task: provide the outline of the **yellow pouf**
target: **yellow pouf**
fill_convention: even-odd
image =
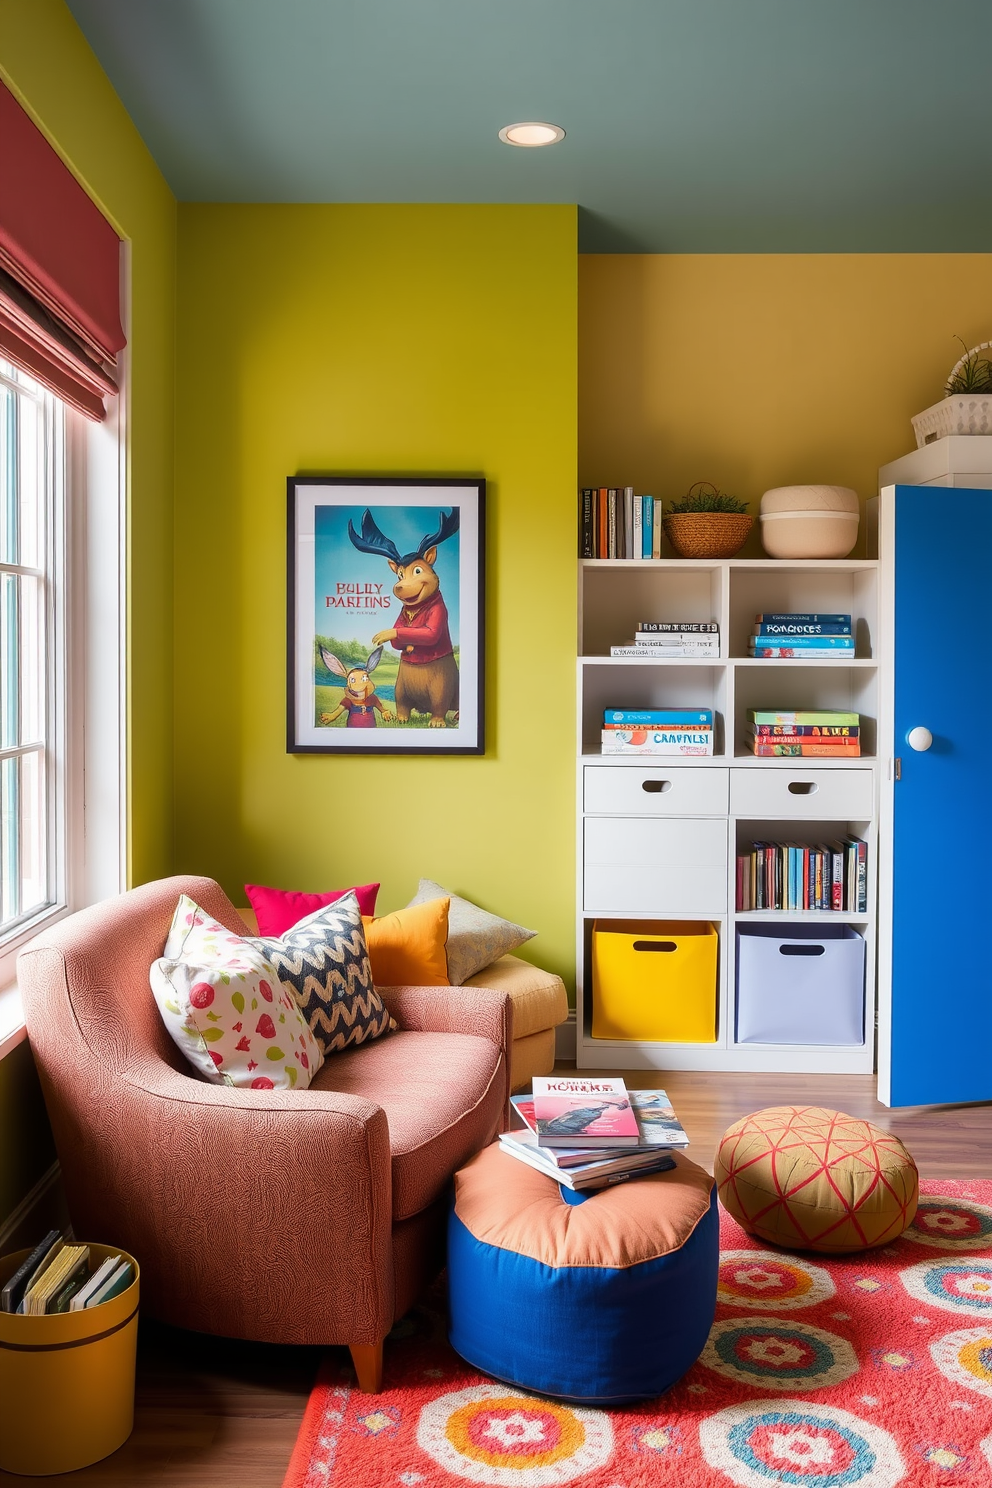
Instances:
[[[837,1254],[850,1253],[885,1245],[900,1236],[916,1215],[919,1171],[901,1140],[870,1123],[824,1108],[782,1106],[760,1111],[733,1124],[721,1139],[713,1167],[721,1203],[746,1231],[782,1247]]]

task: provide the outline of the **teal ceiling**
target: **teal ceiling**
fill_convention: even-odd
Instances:
[[[992,248],[992,136],[989,79],[992,44],[991,0],[67,0],[76,18],[176,194],[184,200],[251,202],[577,202],[585,252],[964,251]],[[565,142],[544,150],[513,149],[497,141],[500,126],[528,119],[549,120],[567,129]]]

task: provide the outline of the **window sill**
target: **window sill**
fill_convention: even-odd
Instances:
[[[19,989],[15,983],[0,990],[0,1060],[27,1038],[27,1033]]]

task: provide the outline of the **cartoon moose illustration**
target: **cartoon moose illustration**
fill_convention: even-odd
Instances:
[[[346,688],[339,704],[331,713],[322,713],[320,720],[323,725],[333,723],[345,710],[348,714],[346,728],[371,728],[376,726],[375,710],[379,711],[384,721],[388,722],[392,715],[375,692],[375,685],[371,680],[371,675],[381,660],[382,646],[378,646],[370,655],[363,666],[346,667],[337,656],[321,645],[320,650],[325,667],[334,675],[346,679]]]
[[[373,635],[373,646],[389,643],[401,653],[395,689],[396,717],[402,723],[409,722],[411,711],[430,714],[430,728],[446,728],[446,714],[452,710],[457,717],[459,702],[459,675],[449,632],[448,615],[434,568],[439,544],[459,530],[458,510],[440,511],[438,531],[424,536],[416,551],[402,555],[393,541],[381,532],[367,508],[363,515],[360,535],[349,520],[348,535],[358,551],[382,555],[398,578],[392,591],[403,607],[394,627]]]

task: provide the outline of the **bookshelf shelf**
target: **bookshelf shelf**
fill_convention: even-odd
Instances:
[[[768,559],[662,560],[580,560],[578,646],[578,936],[577,1061],[579,1068],[737,1070],[825,1073],[869,1073],[875,1064],[873,1048],[878,765],[874,756],[881,687],[876,648],[879,602],[877,559],[785,561]],[[716,925],[719,940],[716,1043],[698,1044],[592,1039],[591,930],[596,920],[704,920]],[[853,926],[866,940],[865,1041],[860,1045],[736,1043],[736,927],[748,924],[791,926]],[[852,834],[868,842],[867,911],[734,911],[737,848],[750,840],[820,842]],[[744,747],[747,710],[774,706],[854,710],[862,717],[862,754],[854,759],[757,758]],[[709,707],[714,713],[715,753],[707,757],[603,757],[599,741],[604,709],[611,708]],[[857,655],[842,660],[752,659],[745,652],[755,613],[773,610],[851,612]],[[609,646],[629,644],[639,620],[718,622],[723,657],[665,660],[610,657]],[[691,815],[667,810],[665,794],[641,795],[636,783],[602,771],[640,771],[651,790],[651,778],[685,780],[687,772],[703,772]],[[666,841],[688,843],[690,860],[697,839],[712,856],[714,831],[723,843],[718,871],[694,874],[692,862],[679,859],[673,873],[664,867]],[[810,797],[786,795],[782,778],[821,783]],[[742,802],[779,802],[763,813]],[[658,868],[650,856],[658,841]]]

